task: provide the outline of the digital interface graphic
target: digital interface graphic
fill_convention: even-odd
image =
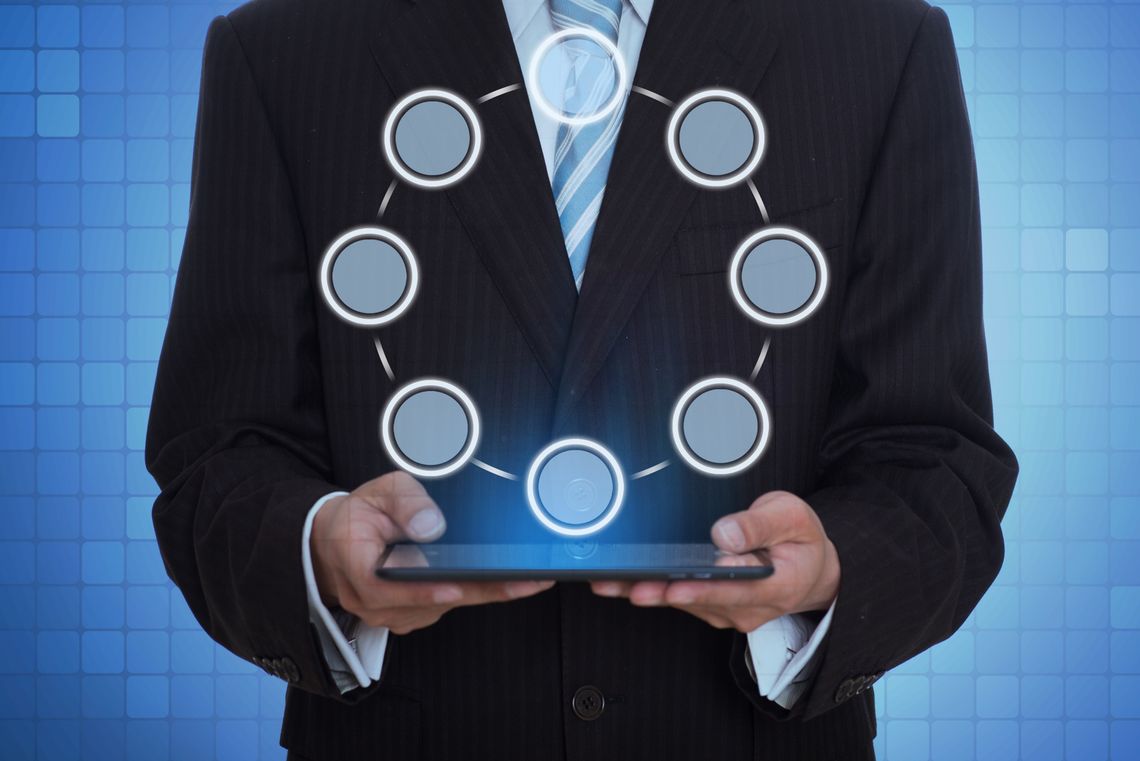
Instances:
[[[385,212],[401,182],[426,190],[446,189],[460,182],[478,182],[477,166],[484,134],[476,107],[522,86],[510,85],[485,94],[473,104],[443,87],[425,88],[402,96],[387,114],[382,129],[383,156],[396,175],[379,203],[375,225],[347,230],[327,247],[320,271],[322,300],[336,315],[357,328],[375,328],[396,321],[412,304],[420,284],[416,255],[397,230],[382,226]],[[828,266],[820,246],[802,230],[770,224],[766,206],[750,176],[760,166],[768,141],[759,108],[742,94],[716,87],[698,90],[678,103],[640,86],[628,90],[673,108],[664,137],[669,158],[680,176],[702,189],[715,190],[746,183],[756,201],[760,225],[726,258],[731,258],[725,297],[734,299],[744,317],[772,327],[792,326],[810,317],[827,294]],[[526,501],[534,518],[555,535],[580,538],[603,530],[621,510],[630,479],[645,478],[669,465],[668,460],[628,476],[605,443],[573,437],[552,442],[534,458],[525,479],[477,459],[480,420],[476,402],[453,382],[420,379],[398,388],[386,403],[380,424],[380,440],[391,461],[421,479],[451,476],[470,462],[499,477],[524,481]],[[709,477],[740,473],[760,461],[770,434],[771,420],[766,402],[752,385],[769,350],[768,338],[748,381],[728,376],[700,379],[683,391],[674,408],[670,430],[674,449],[684,464]],[[553,33],[538,46],[529,66],[536,104],[555,121],[572,128],[597,122],[621,107],[628,88],[628,70],[614,43],[590,28],[570,28]],[[397,379],[378,333],[371,336],[379,359],[391,381]]]
[[[143,464],[143,443],[153,381],[185,230],[203,40],[210,20],[237,2],[19,2],[0,5],[0,571],[0,756],[49,761],[113,758],[131,761],[278,760],[284,684],[210,641],[165,575],[149,516],[156,489]],[[1017,451],[1023,470],[1003,526],[1006,562],[994,585],[957,635],[894,669],[875,685],[878,757],[887,761],[1134,761],[1140,742],[1140,216],[1140,4],[1127,2],[964,2],[938,2],[951,19],[974,136],[982,203],[986,330],[998,433]],[[357,309],[383,311],[384,300],[360,302],[344,294]],[[430,177],[440,166],[415,164]],[[536,521],[522,505],[520,520]]]

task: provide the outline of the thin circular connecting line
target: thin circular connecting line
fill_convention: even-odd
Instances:
[[[671,100],[660,94],[646,88],[636,85],[631,87],[631,92],[640,94],[671,108],[676,104]]]
[[[771,340],[771,336],[767,336],[764,342],[756,363],[750,376],[750,381],[755,381],[759,374],[766,360],[769,351]]]
[[[759,210],[762,219],[765,225],[770,224],[770,220],[768,211],[761,195],[752,178],[748,177],[747,183],[753,196]]]
[[[670,466],[670,460],[665,460],[635,473],[630,476],[630,480],[637,480],[654,474],[663,470]]]
[[[508,85],[492,91],[482,96],[476,100],[476,104],[481,105],[494,99],[500,96],[522,88],[521,84],[515,83],[517,84]]]
[[[391,200],[399,180],[393,179],[385,193],[378,208],[377,215],[377,220],[382,219]]]
[[[378,335],[373,335],[373,341],[377,354],[385,372],[391,381],[395,381],[395,375]]]
[[[491,474],[507,480],[515,481],[519,481],[519,476],[499,468],[492,466],[485,462],[477,458],[472,458],[471,462],[476,466]]]

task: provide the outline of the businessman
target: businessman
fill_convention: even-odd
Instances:
[[[886,671],[955,632],[1002,565],[1001,520],[1017,475],[1016,459],[994,432],[982,323],[979,207],[970,133],[949,24],[943,11],[916,0],[255,0],[211,24],[205,48],[189,225],[154,395],[146,462],[161,487],[153,518],[167,568],[205,631],[229,649],[289,683],[281,742],[298,761],[385,759],[871,759],[875,724],[871,684]],[[517,475],[550,440],[572,434],[602,441],[631,471],[672,459],[668,413],[693,379],[722,374],[745,377],[759,365],[754,382],[775,420],[764,459],[732,477],[710,478],[676,463],[635,482],[627,505],[598,539],[623,542],[713,541],[737,562],[772,561],[775,576],[760,581],[429,583],[379,581],[372,572],[386,546],[397,541],[547,541],[550,537],[526,510],[518,483],[473,466],[429,483],[399,471],[376,435],[383,403],[405,381],[430,375],[451,379],[476,398],[485,427],[478,458]],[[745,319],[725,288],[731,251],[759,225],[757,197],[772,221],[808,232],[828,255],[830,290],[810,320],[783,330]],[[424,285],[400,321],[369,331],[339,320],[320,300],[319,270],[324,249],[346,230],[381,219],[414,247]],[[426,87],[443,88],[478,106],[483,148],[469,177],[443,191],[399,185],[381,146],[382,123],[400,97]],[[748,184],[709,192],[679,174],[664,145],[671,104],[713,85],[744,95],[763,112],[767,150]],[[563,129],[538,107],[527,63],[550,33],[587,27],[618,50],[631,76],[611,117],[596,128]]]

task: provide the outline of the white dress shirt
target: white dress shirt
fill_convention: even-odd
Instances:
[[[341,692],[368,686],[380,676],[389,635],[387,628],[365,626],[353,616],[343,611],[330,611],[321,601],[312,567],[310,540],[313,518],[327,500],[345,492],[333,492],[315,503],[307,516],[302,536],[302,558],[311,619],[318,630],[326,662]],[[834,603],[816,626],[808,616],[796,614],[782,616],[759,627],[747,634],[752,669],[760,694],[789,709],[805,689],[812,670],[814,654],[827,633],[834,609]],[[504,0],[504,8],[525,77],[529,77],[530,57],[544,39],[556,31],[545,0]],[[654,0],[624,0],[619,29],[618,48],[626,64],[629,76],[625,98],[632,82]],[[537,106],[533,96],[538,84],[526,81],[527,88],[548,174],[552,178],[558,123]]]

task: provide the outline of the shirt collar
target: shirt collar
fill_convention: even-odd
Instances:
[[[630,5],[641,21],[643,25],[648,25],[649,19],[653,6],[654,0],[624,0]]]

